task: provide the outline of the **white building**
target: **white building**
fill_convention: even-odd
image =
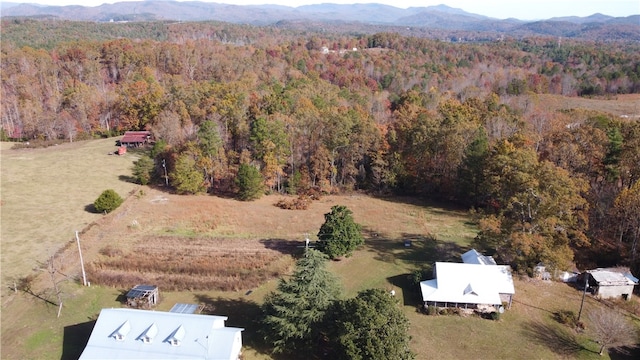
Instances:
[[[472,309],[477,309],[485,307],[500,307],[504,301],[510,307],[515,290],[510,267],[506,265],[493,265],[489,266],[478,264],[442,262],[436,262],[434,269],[434,280],[421,281],[420,285],[424,306],[451,307],[458,307]]]
[[[491,256],[487,256],[483,255],[475,250],[476,249],[472,249],[461,255],[463,263],[473,264],[488,265],[497,265],[496,261]]]
[[[86,347],[80,357],[81,360],[111,359],[185,359],[236,360],[240,358],[242,343],[242,328],[226,327],[225,323],[228,317],[218,316],[143,310],[123,308],[102,309],[97,320]]]
[[[584,284],[584,276],[589,276],[588,281],[590,290],[593,294],[602,298],[621,298],[626,300],[630,300],[633,293],[634,288],[639,282],[638,278],[635,278],[631,273],[627,272],[624,273],[611,270],[598,268],[599,269],[589,270],[581,276],[582,280],[578,280],[578,284]]]

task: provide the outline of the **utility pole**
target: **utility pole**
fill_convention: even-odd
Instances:
[[[579,322],[581,317],[581,315],[583,308],[585,298],[587,289],[588,287],[588,283],[589,273],[587,272],[585,272],[585,280],[583,294],[581,302],[581,304],[578,316],[576,321]]]
[[[168,177],[167,172],[165,159],[162,159],[162,166],[164,170],[165,184],[167,187],[169,186],[168,181]]]
[[[84,267],[82,254],[80,245],[80,241],[78,233],[78,231],[75,232],[76,236],[77,242],[79,252],[81,267],[83,279],[83,286],[87,286],[87,283],[85,269]]]

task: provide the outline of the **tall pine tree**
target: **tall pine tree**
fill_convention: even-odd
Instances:
[[[305,351],[312,351],[320,338],[321,327],[319,326],[324,320],[326,311],[340,295],[339,283],[335,276],[325,268],[327,259],[325,255],[313,249],[307,249],[304,257],[297,262],[293,276],[288,280],[281,280],[276,291],[267,295],[263,305],[264,316],[262,322],[264,339],[273,349],[274,353],[287,353],[296,352],[301,355]]]

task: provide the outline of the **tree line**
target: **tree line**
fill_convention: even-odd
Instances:
[[[2,41],[1,125],[3,139],[71,141],[120,134],[126,130],[150,130],[157,140],[153,150],[136,163],[135,176],[142,183],[164,180],[165,169],[171,186],[179,193],[235,193],[247,201],[265,192],[298,194],[313,188],[326,192],[362,190],[385,194],[396,193],[434,197],[473,208],[481,230],[475,245],[526,272],[541,260],[551,267],[566,268],[574,260],[583,266],[619,264],[638,266],[640,147],[640,125],[633,119],[616,118],[604,112],[540,110],[538,95],[611,96],[640,92],[640,52],[637,44],[576,42],[542,38],[475,43],[455,43],[383,33],[357,35],[285,32],[272,27],[263,28],[215,23],[159,24],[163,35],[97,40],[87,39],[53,44],[51,48],[25,46],[9,41]],[[34,25],[29,22],[8,27],[13,31]]]

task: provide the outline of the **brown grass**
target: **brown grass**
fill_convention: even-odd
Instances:
[[[87,268],[88,275],[94,283],[114,287],[125,288],[137,283],[152,283],[165,290],[178,291],[210,290],[235,291],[254,288],[268,280],[282,275],[288,268],[288,261],[279,261],[283,253],[274,249],[265,248],[260,242],[231,239],[189,238],[170,236],[149,236],[140,240],[129,253],[96,260]],[[109,247],[108,254],[115,252]],[[106,252],[102,248],[101,253]]]
[[[568,97],[564,96],[545,94],[538,94],[536,95],[527,95],[522,97],[529,99],[535,108],[543,111],[566,110],[576,109],[597,111],[609,113],[615,116],[624,116],[634,119],[640,119],[640,94],[634,94],[614,95],[607,98],[603,97],[597,98]]]

